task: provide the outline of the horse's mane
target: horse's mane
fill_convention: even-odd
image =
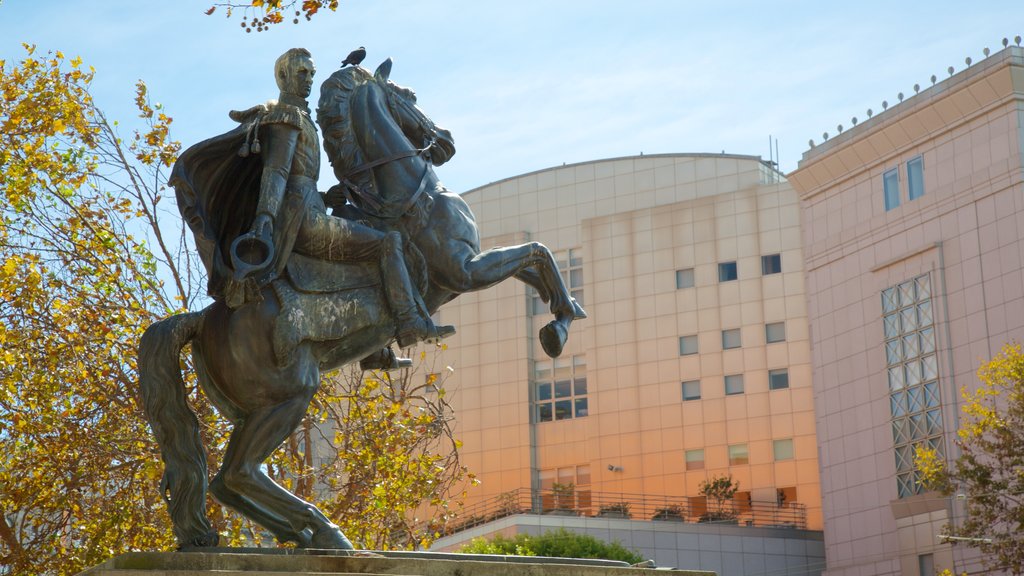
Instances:
[[[352,66],[335,71],[322,85],[317,111],[317,122],[321,128],[325,148],[337,178],[346,175],[351,169],[364,163],[363,153],[356,141],[351,124],[349,101],[357,87],[376,80],[367,69],[356,66]],[[370,173],[364,173],[357,176],[356,180],[368,178]]]

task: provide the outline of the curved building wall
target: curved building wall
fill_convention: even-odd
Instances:
[[[578,507],[597,513],[601,494],[660,496],[694,506],[700,483],[713,475],[730,474],[739,482],[740,496],[758,502],[806,504],[808,529],[822,529],[798,197],[784,178],[756,157],[712,154],[675,154],[611,159],[554,168],[499,181],[463,194],[477,217],[484,248],[540,241],[553,250],[590,317],[574,323],[564,354],[554,362],[543,353],[535,333],[551,316],[523,283],[511,281],[461,297],[440,309],[440,322],[455,324],[460,332],[450,339],[443,360],[455,369],[446,384],[456,411],[458,437],[463,441],[463,461],[483,483],[470,491],[469,505],[509,491],[574,483]]]

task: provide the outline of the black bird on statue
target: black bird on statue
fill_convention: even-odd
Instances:
[[[366,52],[365,48],[361,46],[357,49],[352,51],[345,59],[341,64],[341,67],[345,67],[345,66],[350,64],[356,66],[360,64],[366,56]]]

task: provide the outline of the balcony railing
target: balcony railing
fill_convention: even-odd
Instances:
[[[806,505],[794,502],[784,503],[729,499],[719,502],[701,497],[675,497],[603,492],[594,492],[584,489],[575,488],[570,490],[531,491],[527,489],[518,489],[495,496],[466,507],[458,517],[448,522],[443,533],[450,535],[492,521],[518,514],[553,515],[719,524],[758,527],[806,529],[807,521]]]

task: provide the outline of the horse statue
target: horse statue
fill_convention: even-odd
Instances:
[[[320,510],[276,484],[260,467],[301,422],[324,372],[384,351],[395,339],[395,317],[389,308],[379,267],[371,262],[328,262],[291,252],[280,273],[264,284],[249,284],[243,299],[218,298],[202,311],[178,314],[155,323],[144,332],[139,349],[140,385],[144,408],[158,442],[166,468],[160,486],[181,548],[216,546],[219,538],[206,515],[206,493],[267,529],[279,540],[310,548],[353,549],[351,542]],[[461,198],[443,188],[432,170],[454,154],[452,139],[415,106],[415,94],[389,82],[390,59],[373,73],[354,65],[334,73],[322,86],[317,116],[338,184],[325,195],[337,213],[403,236],[408,264],[430,313],[463,292],[484,289],[513,276],[536,289],[555,317],[540,330],[540,342],[549,356],[560,355],[572,321],[586,315],[566,290],[551,252],[538,242],[481,251],[473,213]],[[240,127],[187,149],[171,172],[179,207],[192,232],[212,283],[239,260],[237,239],[251,226],[255,213],[251,198],[260,185],[261,108],[232,114]],[[181,350],[190,343],[196,379],[215,408],[233,424],[223,463],[210,481],[196,416],[188,406],[180,364]],[[213,187],[219,204],[203,194],[197,174]],[[236,203],[241,207],[229,217],[218,211]]]

